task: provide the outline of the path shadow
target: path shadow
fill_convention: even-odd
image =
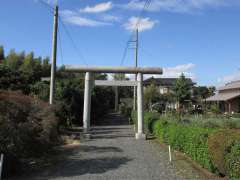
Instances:
[[[106,125],[108,126],[115,125],[113,126],[118,125],[129,125],[129,121],[128,118],[127,118],[122,115],[118,113],[111,113],[107,115],[103,118],[101,118],[103,119],[96,124],[96,125],[101,126],[106,126]]]
[[[100,135],[92,136],[93,141],[95,139],[110,139],[125,138],[133,138],[134,136],[134,134],[129,135],[131,134],[127,135]]]
[[[104,147],[97,146],[93,146],[81,145],[78,150],[78,152],[83,152],[92,153],[92,152],[96,153],[100,153],[113,152],[123,152],[123,150],[121,148],[109,146],[102,146]]]
[[[59,177],[64,178],[78,176],[86,174],[101,174],[111,170],[116,169],[123,165],[128,163],[128,162],[132,160],[126,157],[116,157],[112,158],[110,157],[107,157],[103,158],[83,159],[70,159],[55,170],[53,174],[45,174],[45,177],[51,177],[55,178]]]
[[[91,131],[96,131],[100,130],[98,131],[112,130],[122,130],[126,129],[126,130],[130,128],[123,126],[93,126],[92,128],[91,126]]]

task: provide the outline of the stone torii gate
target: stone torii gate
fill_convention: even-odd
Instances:
[[[80,73],[86,73],[85,76],[84,102],[83,121],[83,128],[85,135],[89,135],[90,126],[90,122],[91,100],[91,91],[94,86],[136,86],[137,88],[137,112],[138,126],[136,134],[136,139],[146,139],[146,135],[144,133],[144,119],[143,96],[143,74],[162,74],[162,69],[160,68],[150,68],[128,67],[85,67],[73,66],[69,65],[64,67],[67,72]],[[116,73],[133,74],[137,74],[137,81],[120,81],[112,80],[114,81],[102,80],[94,80],[92,74],[94,74],[95,73]]]

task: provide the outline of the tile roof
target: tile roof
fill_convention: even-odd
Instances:
[[[206,101],[225,101],[230,100],[232,99],[240,96],[240,91],[236,91],[238,92],[226,92],[217,94],[206,99]]]
[[[236,89],[240,89],[240,81],[234,81],[232,82],[227,84],[223,87],[221,87],[218,89],[219,91],[223,90]]]

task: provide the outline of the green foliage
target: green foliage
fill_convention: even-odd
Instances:
[[[144,112],[144,129],[146,133],[151,133],[149,134],[153,133],[153,129],[152,128],[155,121],[159,119],[160,115],[159,113],[153,112]],[[137,113],[136,111],[132,111],[131,116],[131,118],[133,122],[134,123],[136,128],[137,128]]]
[[[207,143],[208,141],[208,136],[214,131],[210,129],[208,129],[195,127],[176,124],[177,123],[170,123],[164,119],[161,119],[153,124],[153,131],[155,136],[156,136],[163,142],[171,145],[173,148],[183,152],[190,156],[190,157],[204,167],[212,171],[216,170],[211,162],[211,161],[209,156]]]
[[[3,160],[7,164],[11,163],[10,170],[6,165],[7,169],[4,170],[4,177],[6,172],[13,173],[12,170],[13,166],[19,169],[19,167],[16,167],[18,161],[25,158],[38,157],[42,156],[44,154],[49,152],[58,141],[57,124],[57,120],[54,113],[54,109],[47,104],[18,92],[8,91],[0,91],[0,153],[4,153],[8,159]]]
[[[125,104],[120,104],[119,109],[120,109],[120,113],[126,117],[129,118],[131,118],[132,110],[132,108],[131,107],[127,107],[127,105]],[[133,123],[132,121],[131,123]]]
[[[46,58],[42,60],[42,77],[50,77],[51,69],[51,64],[48,62],[50,61],[48,57],[46,57]]]
[[[98,124],[99,123],[100,123],[102,117],[108,113],[109,109],[111,109],[111,107],[114,107],[114,92],[112,88],[110,87],[95,87],[93,91],[92,98],[92,113],[91,111],[92,123]]]
[[[74,77],[67,79],[58,80],[56,84],[56,98],[58,106],[57,111],[57,115],[60,120],[60,124],[68,127],[74,125],[82,125],[82,118],[83,114],[84,82],[82,76],[78,77]],[[95,124],[100,122],[100,118],[107,114],[108,111],[113,105],[114,94],[112,88],[106,87],[95,87],[92,92],[91,111],[91,123]]]
[[[236,140],[240,140],[240,133],[236,131],[230,130],[221,130],[213,134],[209,137],[208,144],[209,151],[211,159],[214,164],[217,168],[220,174],[227,175],[229,170],[228,170],[227,166],[226,157],[229,152],[230,154],[230,150],[233,144]]]
[[[178,101],[181,107],[183,105],[186,104],[186,101],[191,99],[191,95],[190,86],[187,81],[184,75],[185,74],[181,74],[180,78],[175,82],[175,84],[173,88],[174,95],[177,101]]]
[[[213,95],[214,95],[214,93],[216,89],[215,87],[197,86],[199,87],[193,87],[193,95],[195,98],[200,99],[202,100],[207,98]]]
[[[11,70],[8,66],[2,65],[0,63],[0,89],[20,90],[21,90],[25,92],[28,88],[26,82],[26,81],[22,75],[17,71]]]
[[[114,74],[113,76],[114,80],[126,80],[127,79],[125,74],[121,73],[117,74]]]
[[[230,149],[229,153],[227,154],[225,159],[229,177],[233,179],[239,179],[240,177],[240,141],[238,141],[234,142],[234,143]]]
[[[210,107],[210,112],[216,115],[220,114],[221,113],[220,106],[219,108],[218,104],[212,104]]]
[[[155,101],[159,98],[160,94],[158,90],[158,89],[155,84],[150,84],[152,85],[147,86],[144,91],[144,100],[145,106],[147,109],[152,111],[152,106],[154,102],[157,102]]]
[[[42,57],[36,58],[35,59],[33,52],[29,53],[30,54],[25,55],[25,52],[17,53],[12,49],[9,53],[5,59],[4,55],[0,55],[0,56],[4,58],[3,60],[4,64],[0,64],[0,89],[4,89],[19,90],[23,91],[25,94],[29,94],[31,86],[41,80],[41,77],[45,77],[50,75],[50,67],[49,60],[50,59],[46,58],[42,61]]]
[[[59,80],[56,83],[56,98],[58,106],[57,111],[57,116],[59,117],[60,125],[67,126],[72,126],[72,124],[80,125],[82,117],[83,109],[83,82],[84,81],[79,78],[75,78],[71,79],[67,79]]]
[[[4,91],[0,91],[0,116],[1,114],[0,131],[0,152],[11,153],[19,157],[24,157],[41,154],[43,151],[47,151],[54,139],[56,143],[57,135],[57,120],[53,111],[50,106],[45,103],[24,95],[18,92]]]
[[[44,82],[40,81],[36,83],[30,87],[31,94],[36,96],[40,99],[46,101],[48,101],[49,97],[49,83]]]
[[[25,53],[23,52],[19,54],[16,53],[14,49],[11,49],[8,55],[4,61],[4,64],[8,66],[9,68],[10,66],[10,69],[15,71],[18,70],[19,70],[19,69],[22,64],[25,57]]]
[[[0,62],[1,64],[4,59],[5,59],[4,48],[3,46],[0,46]]]
[[[187,120],[177,121],[176,118],[169,116],[160,117],[157,121],[154,121],[152,125],[153,133],[162,143],[170,144],[173,148],[183,152],[199,163],[199,164],[213,172],[218,173],[222,175],[226,175],[234,179],[240,178],[239,173],[240,164],[239,153],[240,132],[238,130],[225,129],[229,128],[229,125],[226,125],[226,122],[236,122],[230,119],[220,118],[222,119],[214,119],[214,118],[205,120],[203,119],[197,119],[193,121],[193,119]],[[239,118],[235,121],[239,122]],[[219,129],[221,128],[226,128],[224,129]]]

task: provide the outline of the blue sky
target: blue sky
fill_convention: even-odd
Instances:
[[[153,0],[147,11],[140,21],[139,30],[139,41],[140,45],[139,52],[139,64],[142,66],[158,66],[164,68],[164,77],[177,77],[182,72],[191,77],[200,85],[219,85],[234,80],[240,79],[240,21],[240,0]],[[73,64],[84,65],[84,60],[89,65],[98,65],[119,66],[122,58],[124,49],[128,40],[138,18],[139,13],[143,6],[145,1],[140,0],[59,0],[61,18],[66,26],[80,52],[76,52],[61,24],[59,28],[63,53],[63,58],[61,58],[60,47],[58,53],[58,65],[65,64]],[[41,3],[37,0],[2,0],[0,8],[0,44],[4,45],[7,52],[12,48],[19,52],[23,50],[27,52],[34,51],[37,56],[51,56],[51,50],[52,28],[53,17],[50,11]],[[134,50],[128,49],[124,62],[125,67],[134,65]],[[54,0],[43,0],[51,6],[54,4]]]

